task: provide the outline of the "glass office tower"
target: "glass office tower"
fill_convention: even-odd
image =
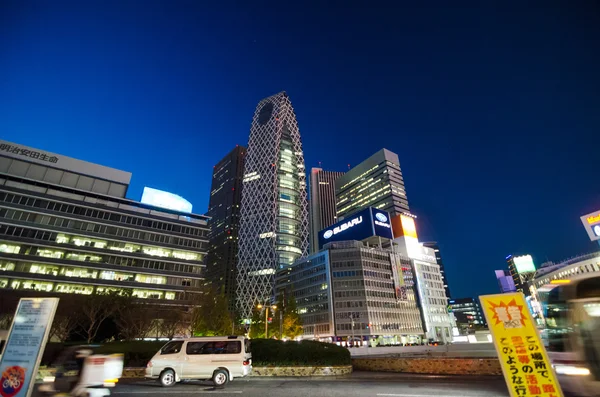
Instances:
[[[276,272],[288,272],[293,262],[303,256],[307,255],[308,247],[308,214],[305,167],[301,140],[295,114],[289,97],[284,91],[259,102],[253,118],[244,169],[239,240],[239,250],[237,284],[237,304],[240,316],[245,319],[251,318],[252,309],[259,303],[263,303],[272,299]]]

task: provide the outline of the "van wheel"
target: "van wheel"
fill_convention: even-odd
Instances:
[[[168,369],[163,371],[160,375],[159,380],[162,386],[164,387],[168,387],[173,386],[176,382],[175,372],[172,369]]]
[[[224,386],[228,383],[229,377],[228,372],[224,370],[216,370],[213,374],[212,380],[215,386],[220,387]]]

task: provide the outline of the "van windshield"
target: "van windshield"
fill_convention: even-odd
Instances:
[[[171,354],[175,354],[180,352],[183,344],[183,341],[172,341],[168,343],[161,349],[161,355]]]

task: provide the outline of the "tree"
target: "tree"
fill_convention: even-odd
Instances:
[[[79,314],[76,318],[76,322],[83,332],[88,344],[92,343],[96,337],[99,329],[103,322],[117,312],[122,301],[117,292],[108,292],[110,293],[100,294],[96,293],[88,296],[83,300],[79,310]]]
[[[296,300],[292,294],[289,294],[290,296],[287,301],[284,309],[283,320],[283,331],[284,337],[294,339],[298,336],[302,335],[303,330],[301,320],[297,310]]]
[[[171,339],[182,332],[186,328],[187,324],[184,312],[180,310],[176,309],[170,309],[160,313],[161,320],[158,326],[158,330],[161,336]]]
[[[49,332],[49,340],[51,341],[56,340],[60,342],[65,342],[73,332],[77,326],[77,318],[72,313],[58,314],[58,312],[55,316]]]
[[[119,333],[122,338],[126,340],[132,340],[138,338],[143,338],[147,336],[151,330],[154,324],[154,313],[157,311],[149,305],[144,303],[135,303],[130,299],[120,304],[116,313],[115,322],[119,329]]]
[[[209,289],[204,292],[199,299],[196,306],[192,311],[191,328],[192,335],[197,336],[206,336],[227,335],[232,332],[233,324],[231,314],[228,310],[229,306],[228,301],[223,289],[220,292],[214,289]]]
[[[255,338],[253,339],[261,338],[265,338],[264,329],[264,317],[259,309],[254,309],[252,313],[252,317],[251,322],[249,334],[250,338]]]
[[[0,316],[0,329],[3,330],[9,330],[11,326],[13,318],[13,314],[11,313],[5,313],[1,315]]]

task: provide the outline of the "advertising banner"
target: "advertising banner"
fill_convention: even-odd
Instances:
[[[39,365],[58,303],[59,298],[22,298],[19,303],[0,363],[0,396],[5,397],[23,397],[31,395],[30,391],[34,384]]]
[[[407,294],[405,285],[404,280],[404,275],[402,269],[402,264],[399,258],[394,254],[390,253],[391,264],[392,268],[392,274],[396,297],[397,301],[403,301],[407,300]]]
[[[344,241],[349,241],[353,240],[360,241],[373,236],[378,236],[389,239],[393,238],[390,218],[387,212],[379,210],[369,207],[332,225],[329,227],[320,231],[318,235],[319,243],[319,249],[329,242]]]
[[[546,351],[539,337],[536,326],[528,309],[522,293],[509,293],[504,294],[480,296],[481,305],[489,327],[511,397],[531,396],[542,397],[564,397],[559,385]]]

